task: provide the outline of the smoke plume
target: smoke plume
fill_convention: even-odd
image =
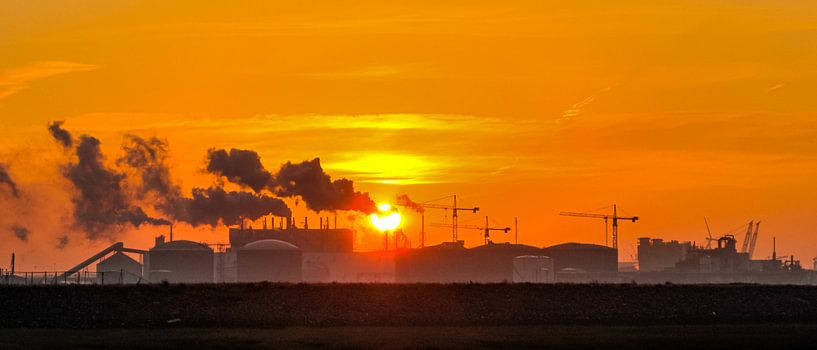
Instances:
[[[85,231],[89,239],[96,239],[108,233],[121,230],[123,225],[128,224],[138,227],[143,224],[159,225],[170,224],[165,220],[150,217],[139,207],[130,203],[130,199],[123,186],[126,175],[109,169],[103,164],[104,158],[101,152],[99,140],[91,136],[81,135],[75,151],[78,161],[64,166],[63,171],[64,176],[73,184],[77,191],[72,200],[74,207],[74,220],[76,225]]]
[[[207,156],[208,162],[207,171],[214,174],[225,177],[232,182],[252,189],[256,192],[260,192],[265,188],[269,186],[273,176],[267,171],[261,163],[259,155],[254,151],[248,150],[232,149],[228,152],[223,149],[209,149]]]
[[[61,250],[65,248],[69,244],[70,240],[68,236],[69,235],[63,235],[57,238],[57,248]]]
[[[193,189],[191,198],[178,197],[171,199],[159,209],[175,220],[186,222],[194,226],[207,225],[215,228],[220,222],[226,225],[239,224],[242,218],[256,220],[267,215],[272,215],[284,217],[291,217],[291,211],[282,200],[264,195],[247,192],[226,191],[219,187],[211,187],[206,189],[198,188]]]
[[[14,197],[19,197],[19,192],[16,184],[8,173],[6,165],[0,162],[0,185],[5,184],[10,188],[11,192]]]
[[[346,179],[332,180],[330,176],[322,169],[319,158],[294,164],[289,162],[281,166],[277,174],[273,174],[265,169],[257,152],[250,150],[231,149],[228,153],[225,149],[210,149],[207,156],[208,160],[207,171],[216,175],[226,177],[229,181],[242,186],[250,188],[259,193],[266,189],[270,191],[279,197],[294,197],[298,196],[303,199],[309,209],[317,212],[322,211],[352,210],[370,213],[374,211],[375,205],[367,193],[355,191],[353,181]]]
[[[418,213],[424,213],[425,209],[418,203],[412,201],[408,195],[403,194],[396,197],[396,205],[401,206],[412,209]]]
[[[25,227],[17,225],[13,225],[11,229],[15,236],[19,239],[24,242],[28,242],[28,237],[30,233],[29,229]]]
[[[325,173],[321,166],[319,157],[314,159],[295,164],[288,162],[282,166],[275,176],[272,188],[277,195],[283,197],[300,196],[306,203],[308,208],[317,211],[353,210],[368,213],[374,212],[375,204],[367,193],[355,191],[353,181],[344,178],[333,181],[329,175]]]
[[[65,148],[71,148],[73,145],[73,140],[71,134],[66,130],[62,128],[64,121],[55,121],[49,124],[48,129],[53,138],[61,145]]]
[[[155,137],[145,139],[135,135],[125,135],[125,140],[122,146],[124,154],[118,159],[116,163],[121,166],[127,166],[134,169],[137,172],[140,182],[136,191],[136,196],[140,199],[144,198],[147,194],[152,192],[159,196],[169,196],[174,197],[179,195],[180,190],[172,181],[169,168],[167,164],[168,152],[168,145],[166,141]]]

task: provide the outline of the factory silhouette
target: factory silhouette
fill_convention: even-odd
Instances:
[[[294,217],[264,217],[262,229],[241,223],[229,228],[229,244],[211,244],[186,240],[173,240],[172,225],[168,234],[156,236],[154,246],[146,250],[129,248],[119,241],[61,274],[15,273],[13,269],[4,271],[3,282],[13,284],[62,284],[85,283],[118,284],[157,283],[243,283],[247,282],[328,283],[629,283],[732,283],[817,284],[816,271],[803,269],[794,256],[780,257],[773,250],[771,258],[756,260],[752,256],[760,225],[750,221],[740,249],[735,235],[727,234],[717,238],[707,237],[706,245],[644,237],[638,239],[637,268],[619,263],[617,249],[609,246],[571,242],[544,247],[512,243],[493,243],[490,239],[490,226],[479,227],[485,234],[485,244],[467,249],[463,240],[452,240],[435,245],[410,247],[401,229],[391,232],[392,244],[385,243],[383,249],[363,252],[354,250],[355,230],[348,228],[338,228],[336,219],[319,217],[316,226],[310,227],[308,217],[299,222]],[[400,201],[407,209],[436,208],[451,211],[458,206],[432,203],[413,203],[406,197]],[[621,219],[613,215],[597,214],[577,215],[562,213],[569,216],[598,217],[606,220]],[[454,238],[458,228],[473,228],[469,225],[460,225],[448,224]],[[475,213],[479,208],[460,208]],[[86,271],[94,266],[95,273]]]
[[[206,172],[240,187],[240,191],[226,190],[221,182],[206,188],[193,188],[188,196],[172,181],[167,161],[167,143],[160,139],[127,135],[115,168],[105,164],[99,140],[90,135],[72,136],[59,120],[48,125],[48,132],[69,157],[59,170],[75,190],[72,199],[74,228],[86,233],[88,239],[113,238],[122,227],[148,225],[168,228],[167,235],[156,236],[154,246],[147,249],[127,247],[120,241],[63,272],[16,271],[13,253],[9,268],[1,271],[3,283],[15,284],[120,283],[228,283],[232,282],[397,283],[556,283],[560,282],[637,283],[734,283],[817,284],[815,270],[805,270],[794,256],[778,257],[775,246],[769,259],[753,259],[761,222],[749,222],[741,242],[731,231],[714,238],[710,231],[703,246],[690,242],[666,241],[654,236],[638,239],[637,267],[618,263],[619,225],[638,223],[639,216],[623,215],[617,205],[588,212],[561,212],[562,217],[603,219],[611,240],[602,245],[567,242],[543,248],[515,243],[493,243],[491,233],[518,231],[516,222],[513,227],[492,226],[486,216],[484,225],[459,224],[459,215],[477,215],[481,208],[461,205],[456,195],[419,203],[402,194],[395,199],[396,207],[420,214],[419,244],[413,247],[399,225],[400,216],[392,206],[377,206],[367,193],[357,191],[350,179],[333,179],[325,173],[318,158],[297,163],[287,162],[276,171],[267,170],[254,150],[210,149],[207,153]],[[337,218],[321,216],[310,225],[309,217],[297,220],[283,198],[295,198],[315,213],[352,212],[383,221],[383,250],[355,251],[355,229],[338,227]],[[173,239],[173,222],[229,229],[229,244],[217,244]],[[451,229],[451,240],[430,247],[425,244],[425,210],[445,210],[452,222],[428,224]],[[483,232],[482,244],[468,249],[458,235],[458,229],[476,229]],[[15,198],[20,190],[4,168],[0,165],[0,183],[10,188]],[[29,234],[28,228],[15,226],[16,235],[23,241]],[[255,228],[247,224],[263,220],[263,227]]]

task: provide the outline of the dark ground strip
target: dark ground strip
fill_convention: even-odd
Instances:
[[[399,285],[371,284],[282,285],[274,284],[214,284],[206,285],[76,286],[0,287],[0,328],[90,328],[267,327],[479,326],[578,324],[583,325],[668,325],[817,323],[817,287],[794,286],[722,285],[574,285],[460,284],[450,285],[416,284]]]
[[[781,348],[786,349],[812,349],[817,339],[817,325],[749,325],[727,326],[696,325],[688,326],[617,327],[613,326],[514,326],[492,327],[348,327],[261,329],[256,328],[238,329],[106,329],[82,330],[48,329],[0,329],[0,349],[65,349],[88,348],[102,349],[113,348],[146,349],[244,349],[267,348],[308,349],[520,349],[546,348],[569,349],[736,349],[744,350]]]

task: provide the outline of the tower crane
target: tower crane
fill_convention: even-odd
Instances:
[[[418,205],[423,208],[450,210],[452,211],[452,224],[445,227],[452,227],[452,241],[457,243],[458,237],[458,212],[463,211],[469,211],[475,213],[479,212],[479,207],[471,207],[469,208],[457,206],[457,195],[453,195],[453,205],[448,205],[428,203],[419,203]],[[421,238],[420,247],[424,246],[424,227],[421,227]],[[424,214],[423,212],[421,220],[421,225],[424,226]]]
[[[566,212],[560,212],[560,215],[564,216],[568,216],[592,218],[600,218],[605,220],[605,242],[607,239],[607,224],[608,220],[612,219],[612,249],[618,249],[618,220],[626,220],[634,223],[640,218],[637,216],[618,216],[617,211],[617,205],[613,204],[613,215],[604,214],[588,213]],[[608,245],[606,241],[604,245]]]
[[[459,228],[483,230],[484,234],[485,244],[491,243],[490,236],[490,231],[501,231],[507,233],[512,229],[509,227],[504,227],[498,228],[494,227],[490,227],[488,222],[488,218],[486,215],[485,220],[485,226],[471,225],[460,225]],[[433,223],[432,222],[431,226],[436,227],[451,227],[451,224]]]

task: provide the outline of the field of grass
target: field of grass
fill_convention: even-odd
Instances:
[[[152,349],[170,348],[181,349],[243,349],[266,348],[307,349],[519,349],[546,348],[571,349],[737,349],[743,350],[780,348],[787,349],[807,349],[817,342],[817,325],[667,326],[628,327],[624,326],[574,326],[433,327],[352,327],[260,329],[256,328],[232,329],[104,329],[82,330],[48,329],[0,329],[0,349],[15,349],[61,348],[65,349],[88,348],[100,349],[111,348]]]
[[[13,348],[158,348],[317,348],[427,348],[450,349],[481,348],[597,348],[601,349],[670,348],[750,349],[779,347],[808,348],[817,341],[817,287],[797,286],[727,285],[632,285],[416,284],[258,284],[99,286],[58,286],[0,287],[0,349]]]
[[[0,287],[0,328],[107,328],[244,327],[431,326],[487,326],[568,324],[631,325],[798,323],[817,324],[817,288],[804,286],[716,285],[620,285],[430,284],[389,285],[385,284],[210,284],[201,285],[75,286]]]

